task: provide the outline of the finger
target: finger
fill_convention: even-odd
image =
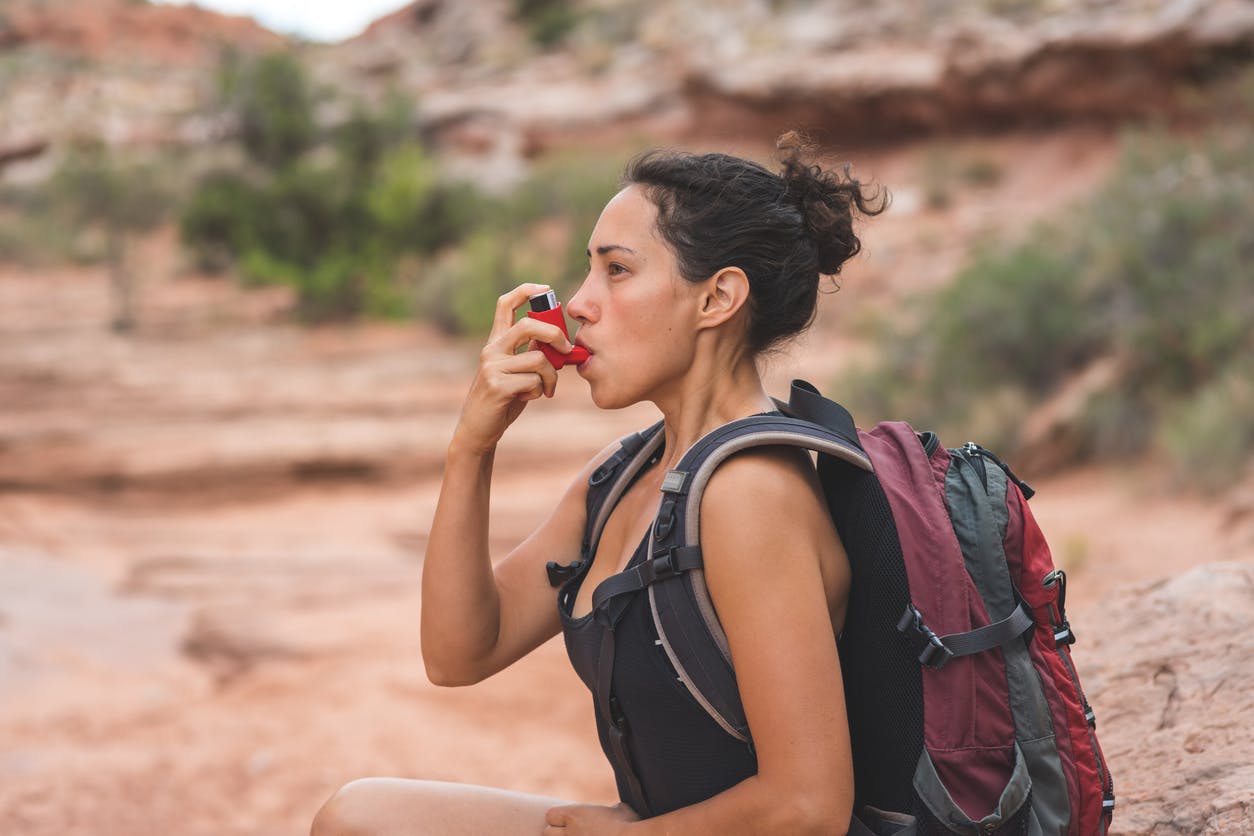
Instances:
[[[519,356],[531,357],[537,354],[534,370],[540,377],[544,397],[551,398],[555,394],[558,378],[557,370],[545,355],[536,348]]]
[[[532,342],[549,344],[561,353],[568,353],[574,346],[558,326],[528,317],[523,317],[507,330],[498,334],[486,344],[481,354],[484,358],[504,354],[514,354],[525,348],[533,348]]]
[[[496,373],[491,376],[490,385],[500,396],[507,398],[520,398],[524,400],[534,400],[546,395],[544,378],[538,370],[524,367],[508,370],[497,367]]]
[[[494,368],[500,371],[511,374],[520,374],[528,372],[532,372],[538,375],[540,380],[540,391],[546,397],[552,397],[555,393],[558,380],[557,370],[543,353],[537,349],[532,349],[519,354],[506,356],[495,363]]]
[[[496,337],[510,328],[514,323],[516,310],[524,304],[528,298],[551,289],[550,285],[534,283],[523,283],[498,298],[493,324],[490,334],[490,339]]]
[[[546,824],[552,827],[563,828],[567,820],[567,816],[564,807],[560,806],[556,806],[548,809],[545,815],[545,820]]]
[[[523,317],[506,334],[506,340],[512,343],[512,347],[516,349],[525,341],[529,340],[550,345],[560,353],[567,353],[573,348],[573,344],[560,327],[540,320],[527,317]]]

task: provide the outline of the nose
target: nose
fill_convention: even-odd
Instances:
[[[595,309],[591,302],[590,280],[586,278],[577,291],[568,301],[565,306],[567,312],[570,317],[582,324],[591,320]]]

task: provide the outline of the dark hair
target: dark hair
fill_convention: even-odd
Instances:
[[[854,211],[873,216],[886,208],[888,195],[879,188],[869,196],[845,166],[838,173],[803,160],[809,149],[795,133],[787,133],[777,143],[782,168],[778,176],[755,162],[723,154],[697,154],[669,151],[650,151],[630,161],[623,175],[622,185],[641,185],[658,210],[657,229],[676,254],[680,274],[689,281],[701,282],[727,266],[743,269],[750,282],[748,346],[756,355],[803,331],[815,317],[820,276],[838,274],[844,262],[860,251],[861,245],[853,230]]]

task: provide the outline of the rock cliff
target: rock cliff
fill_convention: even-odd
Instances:
[[[511,165],[552,147],[622,144],[624,137],[646,136],[654,140],[770,140],[783,126],[802,126],[836,144],[881,142],[934,133],[960,133],[1088,121],[1108,123],[1177,114],[1188,89],[1254,57],[1254,3],[1249,0],[972,0],[958,4],[902,0],[867,5],[854,0],[683,2],[655,0],[587,0],[575,4],[564,36],[543,48],[505,0],[418,0],[342,44],[300,47],[321,81],[369,99],[396,88],[419,101],[419,129],[462,154]],[[71,135],[94,134],[119,144],[204,143],[215,137],[205,111],[212,97],[212,67],[222,47],[256,51],[285,43],[247,19],[227,18],[194,8],[157,7],[112,0],[105,2],[16,0],[0,16],[0,163],[36,158]]]
[[[1254,832],[1254,748],[1248,743],[1254,712],[1254,588],[1254,566],[1247,562],[1223,562],[1200,566],[1169,580],[1120,590],[1086,615],[1087,640],[1075,647],[1092,703],[1100,707],[1098,730],[1115,779],[1118,798],[1115,832],[1145,834],[1233,834]]]

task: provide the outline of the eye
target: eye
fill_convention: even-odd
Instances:
[[[628,272],[626,267],[616,262],[610,262],[607,267],[607,271],[610,276],[615,276],[624,274]]]

